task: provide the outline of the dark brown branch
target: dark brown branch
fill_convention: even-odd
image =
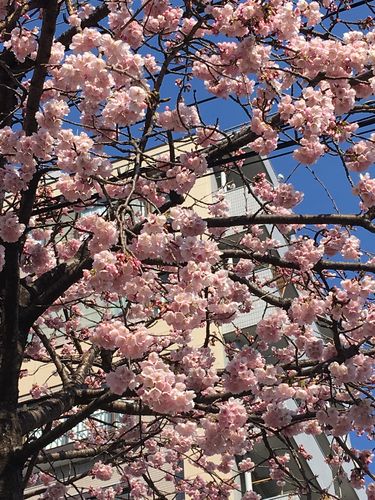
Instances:
[[[19,242],[15,243],[9,243],[5,245],[5,266],[1,274],[2,280],[1,284],[3,300],[2,304],[0,328],[0,409],[10,411],[16,408],[18,396],[18,377],[22,361],[24,338],[21,338],[19,327],[19,308],[20,292],[19,282],[20,278],[19,259]]]
[[[106,393],[93,400],[80,411],[73,415],[67,418],[64,422],[57,426],[49,432],[45,433],[43,436],[30,443],[26,444],[18,454],[19,459],[24,460],[28,457],[65,434],[88,417],[105,403],[110,402],[118,398],[118,396],[107,392]],[[60,415],[64,412],[61,410]]]
[[[81,22],[81,29],[87,28],[95,26],[110,13],[106,2],[101,5],[101,6],[97,7],[93,13],[86,19]],[[75,27],[73,27],[68,30],[59,36],[60,37],[56,40],[65,46],[67,51],[74,35],[78,33],[78,29]]]
[[[255,214],[253,215],[246,215],[218,218],[209,218],[205,219],[208,227],[222,227],[245,226],[257,224],[295,224],[299,225],[314,224],[332,224],[344,226],[358,226],[364,228],[375,234],[375,225],[370,220],[363,216],[352,214],[292,214],[288,215],[276,214]]]
[[[101,446],[102,447],[98,447],[79,449],[67,450],[63,450],[55,452],[40,454],[37,460],[37,463],[47,463],[65,460],[70,460],[86,458],[91,458],[101,454],[106,451],[107,447]]]
[[[277,267],[300,270],[300,266],[296,263],[287,261],[279,257],[267,254],[264,255],[244,250],[236,249],[225,249],[221,251],[223,258],[238,258],[254,260],[258,262],[273,265]],[[327,260],[321,259],[312,267],[313,271],[331,270],[360,271],[375,273],[375,264],[370,264],[359,262],[348,262]]]
[[[47,74],[47,65],[50,59],[52,46],[56,28],[56,22],[59,11],[59,5],[57,0],[50,0],[46,9],[44,9],[43,17],[43,21],[36,60],[35,62],[36,66],[31,80],[25,115],[24,128],[26,135],[30,135],[34,132],[36,132],[37,126],[35,115],[39,108],[39,105],[43,90],[44,81]]]
[[[26,135],[30,136],[37,131],[36,114],[39,108],[41,96],[42,96],[45,79],[47,75],[47,65],[49,61],[56,28],[56,23],[59,12],[59,4],[57,0],[50,0],[47,7],[43,12],[43,20],[35,64],[36,65],[31,80],[26,107],[23,127]],[[19,221],[27,225],[31,216],[38,185],[41,175],[41,171],[35,173],[29,184],[28,188],[23,194],[21,200],[19,214]]]
[[[95,359],[95,358],[99,351],[98,347],[93,346],[82,355],[82,360],[79,366],[74,374],[74,380],[77,385],[79,385],[83,383]]]
[[[48,423],[58,418],[73,407],[76,401],[76,394],[72,387],[60,392],[50,397],[45,401],[40,401],[42,402],[35,401],[33,407],[25,409],[21,408],[18,413],[22,435],[26,435],[27,433]]]
[[[68,411],[76,404],[87,404],[108,393],[107,389],[81,389],[72,385],[67,388],[50,395],[41,398],[37,400],[32,400],[21,403],[18,410],[18,415],[21,427],[22,433],[24,435],[31,431],[41,427],[55,420]]]
[[[40,293],[34,297],[28,307],[25,307],[21,313],[22,322],[25,328],[30,328],[38,317],[71,286],[81,278],[85,269],[90,269],[92,264],[92,258],[85,258],[81,261],[76,261],[70,265],[64,264],[60,265],[49,274],[48,277],[43,277],[42,281],[45,286],[48,282],[44,292],[40,282],[36,284],[36,290],[40,290]]]
[[[62,362],[55,348],[52,347],[47,337],[41,330],[39,326],[34,326],[33,328],[55,365],[57,371],[62,382],[64,387],[68,385],[70,382],[69,374],[66,368]]]
[[[233,281],[246,285],[251,293],[265,302],[271,305],[288,310],[291,304],[291,299],[285,299],[277,296],[256,286],[247,279],[239,276],[230,271],[229,276]]]

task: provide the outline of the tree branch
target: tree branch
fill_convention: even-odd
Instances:
[[[230,271],[229,276],[233,281],[238,282],[247,286],[250,292],[267,303],[274,306],[287,310],[290,306],[293,300],[289,299],[284,299],[262,289],[262,288],[258,287],[252,283],[247,279],[239,276]]]
[[[314,224],[332,224],[344,226],[358,226],[364,228],[375,234],[375,225],[370,220],[363,216],[352,214],[292,214],[288,215],[276,214],[252,214],[219,218],[208,218],[204,219],[208,227],[222,227],[245,226],[259,224],[295,224],[299,225]]]
[[[59,4],[57,0],[50,0],[47,6],[44,10],[41,32],[36,60],[36,66],[31,80],[24,121],[24,128],[26,135],[30,135],[34,132],[36,132],[37,126],[35,115],[39,108],[40,99],[43,91],[43,86],[47,72],[47,65],[50,59],[52,46],[56,28],[56,22],[59,11]]]
[[[264,255],[244,250],[236,249],[223,249],[221,251],[223,258],[238,258],[254,260],[261,263],[271,264],[277,267],[300,270],[300,266],[296,263],[287,261],[276,256],[267,254]],[[346,262],[320,259],[312,268],[313,271],[331,270],[362,271],[375,273],[375,264],[370,264],[359,262]]]
[[[37,291],[40,291],[27,307],[23,308],[20,315],[23,324],[26,328],[30,328],[34,322],[56,300],[71,286],[79,280],[83,275],[84,269],[90,269],[92,265],[92,258],[88,257],[80,261],[76,261],[70,264],[62,264],[40,279],[42,281],[36,283],[35,287]],[[42,290],[45,286],[45,291]]]
[[[118,398],[118,396],[108,392],[107,392],[92,401],[80,411],[69,417],[62,423],[36,440],[26,444],[18,454],[19,459],[24,460],[31,455],[40,450],[66,433],[98,409],[104,404],[112,401]],[[59,417],[63,412],[61,410]],[[73,394],[73,401],[74,399],[74,392]]]
[[[63,414],[70,410],[74,405],[76,401],[76,393],[73,388],[68,388],[55,394],[44,401],[38,402],[36,400],[31,408],[23,409],[21,408],[18,412],[22,435],[25,435],[35,429],[39,428],[48,423],[58,418]]]
[[[51,345],[47,337],[41,330],[39,326],[35,325],[33,328],[54,363],[63,385],[65,388],[70,382],[70,378],[66,368],[62,362],[59,356],[56,351]]]
[[[94,12],[86,19],[84,19],[81,23],[80,29],[92,27],[97,25],[99,21],[103,19],[109,14],[109,10],[107,4],[108,3],[104,3],[96,8]],[[68,30],[59,36],[57,40],[59,42],[65,46],[66,50],[68,50],[71,42],[74,35],[78,33],[78,29],[75,27],[73,27]]]

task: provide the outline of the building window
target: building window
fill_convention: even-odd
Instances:
[[[257,175],[260,173],[264,173],[268,176],[263,160],[259,155],[256,154],[242,160],[243,164],[235,165],[234,163],[228,162],[228,164],[214,168],[214,172],[217,188],[227,192],[244,186],[244,179],[250,181]]]

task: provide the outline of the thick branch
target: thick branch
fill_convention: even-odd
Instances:
[[[74,379],[75,383],[79,385],[83,383],[88,373],[91,368],[97,354],[98,354],[99,349],[93,345],[88,351],[83,354],[81,363],[77,369],[74,374]]]
[[[24,460],[31,455],[40,450],[69,431],[82,421],[91,415],[95,411],[100,408],[103,404],[108,403],[118,398],[118,396],[107,392],[105,394],[95,399],[80,411],[69,417],[62,423],[50,431],[46,433],[41,437],[30,443],[25,445],[19,454],[19,457]]]
[[[35,320],[71,286],[79,280],[83,275],[83,270],[91,268],[92,262],[92,258],[86,258],[81,261],[76,261],[69,265],[63,264],[49,273],[41,278],[43,285],[46,287],[44,292],[41,283],[37,282],[35,286],[36,290],[41,292],[32,301],[28,307],[24,308],[21,314],[22,322],[25,328],[30,328],[33,324]]]
[[[50,397],[47,400],[39,402],[37,400],[31,408],[23,409],[21,408],[18,413],[22,435],[25,435],[35,429],[39,428],[48,423],[58,418],[72,408],[76,402],[76,393],[71,387]]]
[[[101,6],[97,7],[93,13],[86,19],[81,22],[81,29],[96,26],[98,22],[105,18],[109,14],[109,10],[106,2],[101,5]],[[75,27],[73,27],[68,30],[62,34],[60,36],[57,41],[64,45],[67,51],[74,35],[78,33],[78,29]]]
[[[37,131],[37,127],[36,114],[39,108],[40,101],[47,72],[47,65],[49,61],[56,28],[56,22],[59,11],[59,5],[57,0],[50,0],[46,9],[44,9],[43,20],[36,61],[36,66],[30,84],[25,113],[24,123],[23,127],[25,131],[26,135],[30,136]],[[29,184],[28,188],[23,194],[21,200],[19,214],[19,221],[27,225],[31,216],[32,210],[35,200],[37,189],[41,175],[41,171],[35,173]]]
[[[245,127],[224,139],[220,143],[210,147],[206,151],[206,159],[209,167],[212,167],[215,163],[215,161],[232,152],[242,148],[259,137],[255,132],[253,132],[250,126]],[[281,126],[282,122],[278,113],[271,118],[269,123],[272,128],[277,129]]]
[[[81,449],[65,450],[61,450],[56,452],[46,453],[40,454],[37,460],[37,463],[50,463],[65,460],[70,460],[95,457],[105,452],[107,447],[103,446],[101,447],[87,448]]]
[[[266,254],[264,255],[244,250],[234,249],[225,249],[221,251],[223,258],[235,258],[250,259],[262,263],[270,264],[277,267],[300,270],[300,266],[296,263],[287,261],[273,255]],[[312,268],[313,271],[332,270],[357,271],[362,271],[375,273],[375,264],[370,264],[359,262],[344,262],[320,259]]]
[[[358,226],[364,228],[375,234],[375,225],[368,219],[363,216],[352,214],[292,214],[288,215],[276,214],[252,214],[219,218],[209,218],[205,219],[208,227],[223,227],[244,226],[258,224],[295,224],[299,225],[314,224],[332,224],[344,226]]]
[[[56,22],[59,11],[59,5],[57,0],[50,0],[46,9],[44,8],[43,21],[36,60],[36,66],[31,80],[25,115],[24,125],[24,129],[27,135],[30,135],[34,132],[36,132],[37,126],[35,115],[39,108],[40,99],[42,95],[45,78],[47,74],[47,67],[51,54],[51,49],[56,28]]]
[[[5,266],[1,274],[2,278],[1,283],[3,301],[2,304],[0,327],[0,409],[11,410],[16,407],[18,395],[18,376],[22,361],[23,345],[23,339],[20,338],[19,321],[19,293],[20,289],[19,284],[20,275],[19,262],[19,242],[15,243],[9,243],[5,245]]]
[[[43,397],[37,400],[30,400],[19,404],[18,415],[20,422],[22,433],[24,435],[31,431],[41,427],[55,420],[68,411],[75,405],[82,404],[88,404],[92,401],[108,393],[107,389],[82,389],[72,386],[48,396]]]

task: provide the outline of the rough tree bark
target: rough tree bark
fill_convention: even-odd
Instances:
[[[22,476],[23,462],[18,453],[22,446],[22,434],[17,412],[18,396],[18,384],[24,349],[28,332],[28,328],[20,320],[20,257],[23,242],[5,244],[5,257],[6,263],[0,277],[1,286],[0,349],[0,499],[9,500],[23,499],[23,487]],[[55,0],[49,2],[43,12],[40,42],[35,62],[34,72],[30,84],[30,89],[25,112],[24,128],[26,135],[30,135],[37,130],[35,114],[38,110],[47,71],[46,65],[49,61],[56,27],[56,22],[59,12],[59,2]],[[17,105],[16,90],[19,85],[18,80],[13,76],[12,69],[16,60],[9,52],[1,68],[0,77],[3,84],[0,93],[0,126],[8,125],[12,113]],[[31,215],[31,211],[39,179],[39,173],[36,172],[27,191],[22,194],[19,217],[26,225]]]
[[[19,423],[18,417],[15,411],[8,411],[3,408],[0,412],[0,500],[21,500],[23,497],[23,490],[22,477],[23,463],[17,456],[17,452],[22,445],[21,429]]]

